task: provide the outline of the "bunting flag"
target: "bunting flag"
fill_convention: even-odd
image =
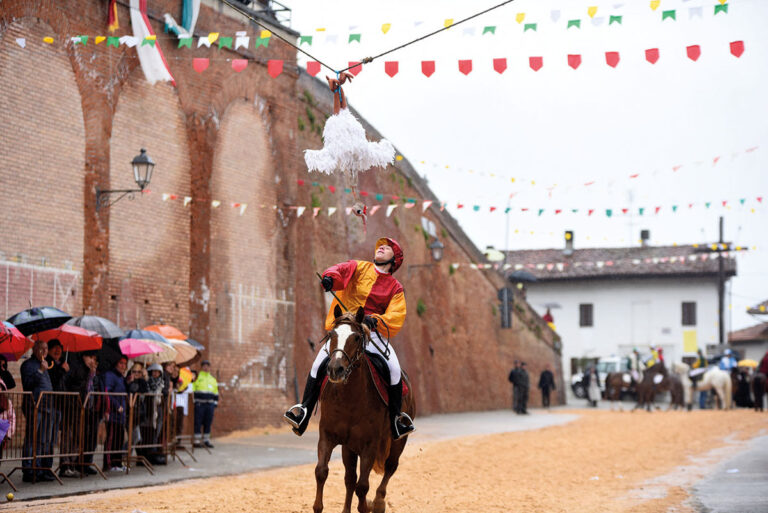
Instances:
[[[318,74],[321,68],[321,66],[319,62],[315,61],[308,61],[306,65],[306,69],[308,74],[314,77]]]
[[[389,61],[385,62],[385,72],[388,76],[393,77],[398,73],[398,62],[396,61]]]
[[[148,46],[143,45],[137,48],[137,52],[141,67],[147,80],[151,84],[160,81],[170,81],[174,86],[176,85],[162,51],[159,45],[152,44]],[[146,12],[147,6],[147,0],[130,0],[130,5],[131,9],[130,13],[134,37],[140,40],[145,40],[147,37],[155,35]]]
[[[422,64],[422,73],[427,77],[431,77],[431,76],[435,71],[435,61],[422,61],[421,66]]]
[[[460,72],[466,75],[468,75],[472,70],[472,60],[459,60],[458,63],[458,67]]]
[[[507,68],[507,59],[505,58],[495,58],[497,59],[493,59],[493,69],[499,73],[499,74],[503,74],[503,73]]]
[[[530,57],[529,60],[529,64],[531,68],[534,71],[539,71],[543,66],[543,57],[539,56],[535,57]]]
[[[268,74],[273,78],[275,78],[281,74],[283,70],[283,60],[278,60],[270,59],[267,63]]]
[[[606,52],[605,55],[606,59],[606,63],[611,67],[614,68],[618,65],[620,58],[619,52]]]

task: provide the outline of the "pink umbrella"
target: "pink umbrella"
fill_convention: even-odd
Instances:
[[[122,354],[131,359],[139,356],[161,352],[164,348],[153,342],[146,340],[126,338],[119,341],[119,346]]]

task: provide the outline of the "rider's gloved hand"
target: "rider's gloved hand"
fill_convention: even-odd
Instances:
[[[321,281],[322,288],[327,292],[333,289],[333,279],[329,276],[324,276]]]
[[[375,317],[366,315],[364,318],[363,323],[364,324],[372,331],[376,330],[378,319]]]

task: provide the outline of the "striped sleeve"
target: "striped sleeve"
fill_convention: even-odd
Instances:
[[[384,314],[379,316],[386,324],[389,330],[387,333],[387,328],[383,326],[379,326],[379,331],[383,336],[387,336],[391,339],[400,331],[404,323],[406,314],[406,305],[404,293],[402,290],[394,295],[390,301],[388,306]]]

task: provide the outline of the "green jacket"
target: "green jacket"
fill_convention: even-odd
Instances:
[[[218,387],[217,380],[208,372],[201,371],[196,379],[192,384],[193,398],[195,402],[208,403],[212,403],[216,404],[218,400]]]

